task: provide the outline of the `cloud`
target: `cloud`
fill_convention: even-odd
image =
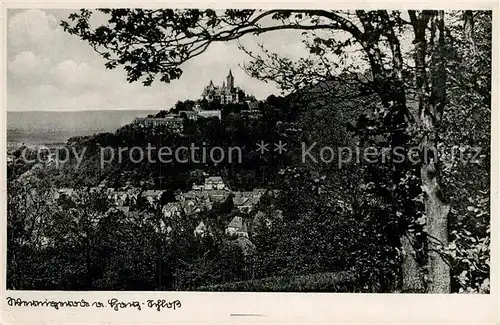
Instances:
[[[50,72],[55,84],[62,88],[70,89],[83,90],[93,86],[93,82],[94,77],[92,69],[86,62],[79,63],[72,60],[66,60],[56,65]]]
[[[217,84],[221,84],[229,69],[232,69],[236,85],[259,98],[266,98],[269,94],[278,92],[275,85],[257,81],[244,73],[237,65],[249,60],[245,53],[238,49],[238,42],[212,44],[205,53],[191,60],[182,66],[184,72],[181,78],[168,84],[157,82],[150,87],[144,87],[140,82],[129,84],[126,80],[126,75],[121,67],[114,70],[108,70],[104,68],[105,61],[94,52],[88,44],[76,37],[65,33],[59,25],[59,20],[67,18],[72,10],[35,10],[9,10],[7,54],[8,58],[8,110],[67,110],[100,109],[168,109],[179,100],[198,99],[203,89],[211,79]],[[255,50],[259,41],[268,45],[270,50],[300,56],[304,54],[299,33],[283,33],[277,32],[254,37],[249,36],[242,40],[245,46]]]
[[[10,53],[28,50],[44,54],[50,53],[54,50],[50,45],[60,43],[64,36],[62,29],[58,26],[60,22],[54,17],[41,10],[33,9],[14,14],[9,20],[8,25],[8,48]]]

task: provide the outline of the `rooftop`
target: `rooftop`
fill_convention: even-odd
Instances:
[[[213,182],[218,183],[219,183],[223,182],[222,177],[218,176],[211,176],[205,179],[205,183]]]
[[[245,223],[242,217],[237,216],[232,219],[232,221],[226,226],[229,228],[234,228],[238,231],[246,232],[247,230],[246,224]]]

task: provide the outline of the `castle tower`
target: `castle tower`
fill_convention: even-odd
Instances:
[[[233,89],[234,87],[234,78],[232,74],[231,69],[229,70],[229,74],[226,79],[227,81],[227,86],[229,89]]]

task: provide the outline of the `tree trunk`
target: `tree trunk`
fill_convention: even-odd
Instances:
[[[450,266],[442,256],[443,248],[448,245],[448,214],[451,207],[444,202],[439,184],[437,180],[434,160],[422,165],[421,169],[423,189],[426,195],[425,204],[427,220],[428,250],[429,276],[428,293],[450,293]]]
[[[411,233],[407,233],[401,236],[402,254],[402,262],[401,266],[402,278],[402,292],[407,293],[418,293],[425,292],[425,285],[423,275],[421,271],[421,266],[418,261],[416,257],[416,253],[413,245],[414,241],[414,237]]]
[[[446,73],[444,27],[444,11],[433,12],[430,18],[431,26],[430,42],[431,58],[429,70],[430,76],[427,80],[430,96],[421,96],[420,101],[420,120],[424,135],[420,146],[424,152],[424,160],[421,166],[421,174],[422,188],[425,195],[425,203],[428,244],[429,282],[428,293],[450,293],[450,267],[443,257],[443,250],[448,244],[448,214],[451,208],[446,201],[439,183],[439,157],[432,155],[428,157],[429,153],[435,152],[438,142],[438,127],[441,120],[446,102]]]
[[[406,155],[408,141],[406,117],[409,117],[406,101],[407,101],[403,73],[403,62],[399,42],[391,26],[384,32],[388,39],[392,55],[393,70],[392,74],[387,75],[383,68],[380,50],[376,44],[368,42],[363,45],[369,55],[373,75],[378,87],[377,91],[383,104],[389,112],[384,119],[384,123],[392,132],[390,141],[392,148],[404,149]],[[412,234],[407,231],[407,222],[400,222],[400,242],[402,247],[401,282],[403,292],[423,292],[425,287],[419,263],[413,245],[415,241]],[[394,213],[401,213],[402,215],[413,214],[412,203],[405,189],[400,186],[401,180],[405,177],[409,167],[407,159],[401,162],[395,163],[392,178],[393,184],[395,188],[394,195],[402,200],[402,205],[395,206]],[[390,20],[387,14],[383,12],[381,14],[386,24],[390,26]],[[370,21],[366,20],[363,24],[368,31],[372,28]]]
[[[425,204],[428,254],[427,258],[428,266],[429,283],[427,289],[428,293],[450,293],[450,269],[448,264],[442,256],[443,248],[448,245],[448,215],[450,208],[443,195],[439,182],[439,156],[427,156],[434,153],[438,143],[438,127],[441,120],[446,102],[446,74],[444,24],[444,11],[424,11],[417,17],[415,12],[409,12],[414,30],[416,84],[419,107],[419,121],[423,135],[420,146],[424,157],[420,168],[422,187],[425,196],[424,200]],[[426,33],[430,21],[430,35],[428,41]],[[428,49],[430,53],[430,63],[426,58]]]
[[[477,53],[477,48],[473,37],[474,19],[474,15],[472,10],[466,10],[463,15],[463,20],[464,36],[468,43],[470,44],[470,48],[474,55],[478,54]]]

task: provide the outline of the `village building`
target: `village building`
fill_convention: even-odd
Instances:
[[[72,188],[61,188],[57,190],[55,197],[56,199],[63,195],[67,196],[68,197],[72,197],[75,192],[76,191]]]
[[[218,176],[213,176],[205,178],[204,184],[193,184],[192,189],[194,191],[198,191],[219,190],[229,190],[229,189],[223,180],[222,177]]]
[[[230,235],[234,235],[244,237],[249,237],[248,234],[247,226],[245,222],[242,217],[238,216],[235,216],[227,226],[225,232],[226,234]]]
[[[219,119],[220,121],[222,118],[222,114],[221,110],[203,110],[197,112],[199,117],[208,118],[215,117]]]
[[[164,217],[168,218],[184,216],[190,216],[199,213],[206,208],[206,204],[202,201],[192,200],[187,200],[183,199],[176,202],[169,202],[162,207],[162,213]]]
[[[204,222],[202,221],[200,221],[200,222],[197,226],[194,231],[194,235],[198,237],[203,237],[207,235],[211,235],[211,234],[208,228]]]
[[[247,102],[248,106],[248,110],[241,110],[241,115],[252,119],[257,119],[261,117],[262,117],[262,112],[263,111],[259,110],[259,102],[257,101],[251,101]]]
[[[217,176],[213,176],[205,179],[205,184],[204,189],[207,190],[225,190],[228,188],[227,187],[222,178],[223,177]]]
[[[230,196],[231,192],[224,190],[207,190],[207,193],[209,198],[211,202],[219,202],[217,203],[223,202]]]
[[[184,126],[184,119],[186,118],[190,120],[195,121],[201,118],[210,118],[215,117],[221,120],[222,116],[221,110],[195,110],[193,111],[181,111],[177,114],[171,113],[167,114],[164,118],[158,117],[139,117],[134,119],[134,123],[143,127],[155,127],[164,126],[170,131],[174,133],[182,133]]]
[[[182,132],[183,128],[183,119],[179,117],[173,117],[169,116],[164,118],[148,117],[139,117],[134,119],[134,123],[143,127],[147,126],[150,127],[155,127],[164,126],[168,128],[171,132],[178,133]]]
[[[181,214],[182,209],[179,203],[177,202],[169,202],[163,206],[162,209],[162,215],[166,218],[171,218],[180,216]]]
[[[239,211],[247,213],[251,212],[260,200],[261,196],[265,193],[265,189],[255,189],[251,192],[247,191],[241,192],[233,192],[234,195],[233,200],[235,206]]]
[[[200,202],[195,200],[186,200],[182,202],[180,202],[184,212],[187,216],[199,213],[203,210],[204,206],[204,202]]]
[[[198,111],[179,111],[178,116],[182,118],[187,118],[187,119],[195,121],[199,119],[201,116]]]
[[[201,107],[195,105],[195,109],[191,111],[179,111],[178,114],[172,115],[179,118],[187,118],[187,119],[195,121],[201,118],[210,118],[215,117],[219,119],[220,121],[222,118],[222,114],[221,110],[201,110]]]
[[[142,192],[141,192],[140,196],[146,199],[148,203],[152,204],[160,200],[161,196],[162,195],[164,191],[160,190],[147,190]]]
[[[166,224],[164,220],[160,219],[157,225],[155,225],[155,229],[157,233],[166,234],[166,235],[170,234],[173,230],[171,226]]]
[[[118,206],[114,208],[118,211],[120,211],[126,214],[130,212],[130,206]]]

